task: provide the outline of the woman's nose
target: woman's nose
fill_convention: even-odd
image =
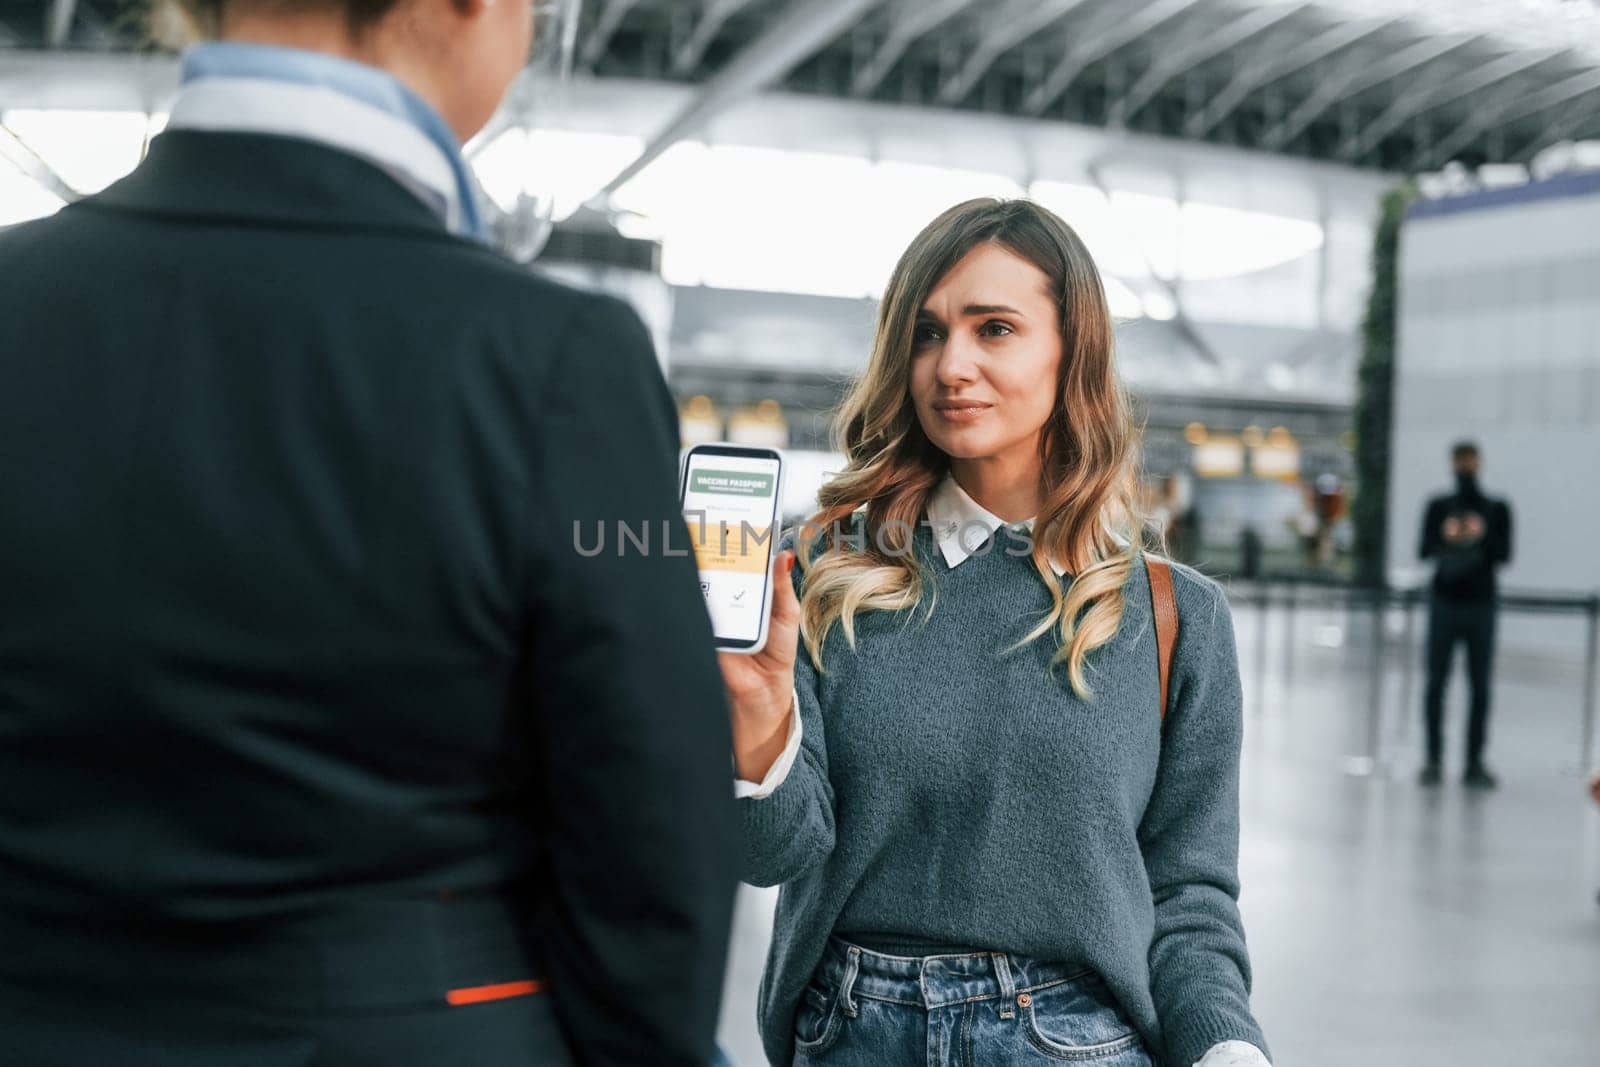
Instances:
[[[954,385],[975,380],[977,373],[977,361],[972,342],[954,334],[941,349],[937,371],[938,378],[941,384]]]

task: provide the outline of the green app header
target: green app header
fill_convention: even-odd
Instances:
[[[772,496],[775,477],[770,474],[736,471],[725,471],[701,468],[691,472],[690,488],[692,492],[754,497]]]

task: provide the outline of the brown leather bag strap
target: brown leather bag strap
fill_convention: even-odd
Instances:
[[[1167,711],[1170,670],[1179,628],[1179,620],[1169,563],[1146,555],[1145,559],[1154,612],[1154,626],[1157,640],[1160,678],[1160,714],[1163,722]]]

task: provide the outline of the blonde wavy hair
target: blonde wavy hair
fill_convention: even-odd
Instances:
[[[1092,696],[1084,668],[1087,655],[1116,635],[1124,609],[1122,587],[1151,536],[1137,497],[1139,432],[1114,364],[1113,325],[1099,273],[1080,237],[1058,216],[1030,201],[981,198],[954,205],[916,235],[895,266],[880,306],[870,362],[837,411],[834,434],[847,466],[820,490],[818,511],[802,525],[796,554],[802,570],[801,634],[814,666],[822,672],[821,650],[831,627],[839,622],[852,651],[856,646],[856,614],[871,610],[902,611],[922,601],[924,578],[909,544],[930,496],[949,469],[949,457],[926,438],[909,392],[915,319],[930,292],[958,261],[978,245],[991,241],[1035,265],[1046,275],[1057,300],[1063,347],[1054,408],[1039,436],[1042,504],[1033,529],[1032,562],[1052,595],[1053,608],[1008,654],[1055,630],[1059,642],[1048,669],[1067,661],[1072,689],[1086,700]],[[1047,561],[1058,559],[1072,579],[1065,593]],[[860,511],[865,525],[846,535]]]

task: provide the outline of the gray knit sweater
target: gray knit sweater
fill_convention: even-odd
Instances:
[[[760,1026],[766,1051],[775,1067],[790,1065],[795,1007],[831,932],[867,931],[916,943],[964,945],[1090,966],[1102,976],[1162,1064],[1189,1067],[1219,1040],[1236,1039],[1267,1048],[1249,1007],[1250,967],[1237,905],[1238,769],[1242,724],[1240,687],[1230,609],[1218,585],[1188,567],[1173,566],[1180,621],[1166,728],[1159,720],[1159,675],[1150,596],[1142,560],[1126,580],[1124,618],[1116,636],[1088,657],[1091,702],[1073,694],[1063,665],[1052,680],[1044,670],[1055,644],[1049,634],[1007,658],[1000,655],[1050,609],[1049,591],[1003,530],[993,550],[948,568],[924,523],[915,529],[915,555],[939,598],[930,618],[924,603],[909,611],[860,613],[855,653],[837,625],[828,634],[819,675],[802,646],[795,665],[803,748],[788,775],[770,797],[740,800],[745,829],[744,879],[756,885],[781,884],[774,934],[760,991]]]

